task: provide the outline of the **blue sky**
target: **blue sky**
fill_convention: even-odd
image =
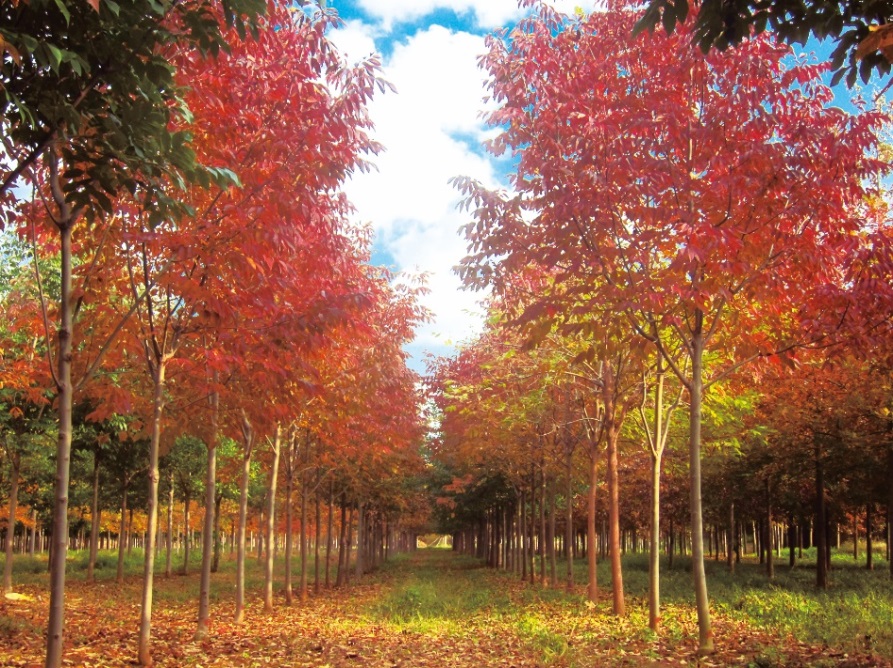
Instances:
[[[468,222],[467,215],[457,210],[459,195],[448,183],[449,178],[460,175],[475,177],[492,187],[504,185],[506,163],[489,157],[480,147],[482,141],[493,134],[479,119],[484,108],[483,72],[477,68],[477,59],[484,51],[484,36],[497,27],[513,24],[521,15],[516,0],[328,0],[328,6],[337,10],[345,25],[331,36],[350,61],[360,60],[374,52],[382,55],[383,75],[398,91],[375,97],[369,110],[376,127],[375,136],[387,149],[376,161],[379,171],[355,176],[346,189],[357,210],[357,220],[371,223],[376,233],[373,261],[403,272],[426,272],[431,293],[424,304],[434,313],[434,322],[421,328],[410,350],[413,368],[423,370],[425,353],[450,354],[456,344],[474,337],[481,327],[480,294],[464,292],[452,269],[465,256],[465,242],[459,235],[459,227]],[[596,5],[592,1],[554,0],[557,8],[570,14],[577,5],[588,11]],[[807,50],[815,49],[822,58],[829,50],[812,43]],[[840,104],[847,107],[848,92],[841,87]]]

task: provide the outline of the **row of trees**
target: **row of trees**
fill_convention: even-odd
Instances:
[[[734,551],[740,518],[804,526],[810,516],[819,553],[818,585],[825,586],[830,518],[887,504],[893,471],[890,411],[891,242],[884,182],[889,168],[881,141],[889,116],[864,106],[851,113],[832,106],[832,93],[819,79],[825,68],[795,57],[768,37],[753,37],[731,51],[701,55],[692,43],[693,16],[671,35],[631,38],[639,13],[620,3],[592,15],[563,16],[545,4],[532,3],[535,13],[511,32],[492,36],[483,63],[497,108],[488,119],[499,131],[489,146],[497,154],[510,153],[517,166],[511,178],[512,192],[491,191],[469,178],[455,180],[474,219],[465,228],[470,253],[459,269],[468,287],[493,289],[489,329],[453,359],[440,361],[432,371],[443,433],[439,456],[456,476],[442,503],[458,518],[492,511],[490,534],[509,535],[514,522],[531,539],[526,509],[537,508],[541,546],[549,545],[545,517],[555,518],[554,499],[564,497],[566,544],[571,545],[573,499],[581,468],[588,492],[590,595],[595,598],[596,493],[600,462],[605,462],[614,612],[623,615],[621,498],[633,487],[649,490],[649,508],[628,524],[651,533],[651,627],[659,627],[659,561],[664,459],[679,479],[678,442],[687,441],[687,511],[670,510],[671,522],[689,522],[701,652],[713,651],[704,561],[707,521],[728,531],[729,555]],[[467,508],[461,500],[471,490],[489,490]],[[627,443],[635,443],[646,456],[630,456]],[[701,472],[706,451],[709,478]]]
[[[6,3],[2,9],[3,179],[0,221],[4,226],[0,384],[2,438],[8,466],[7,590],[20,484],[52,539],[47,666],[61,665],[66,561],[70,533],[72,441],[91,453],[91,550],[95,555],[100,529],[102,476],[118,479],[121,510],[138,498],[146,517],[138,660],[151,665],[152,592],[160,518],[162,459],[167,455],[188,509],[201,489],[205,499],[197,638],[208,633],[208,609],[216,510],[228,484],[238,488],[236,620],[243,619],[245,549],[252,468],[260,461],[267,487],[264,532],[270,545],[280,506],[285,515],[286,562],[292,557],[291,528],[299,525],[301,550],[305,554],[308,504],[324,490],[329,515],[354,507],[362,546],[416,520],[420,509],[407,479],[420,469],[421,422],[411,407],[419,404],[416,375],[407,369],[402,348],[426,314],[416,301],[422,284],[396,281],[386,271],[369,265],[371,231],[348,223],[349,206],[340,186],[380,148],[370,137],[366,105],[374,93],[385,89],[375,58],[349,66],[325,36],[336,18],[324,9],[248,1],[240,3],[96,2]],[[48,437],[57,435],[52,503],[40,491]],[[272,550],[267,549],[265,604],[272,605]],[[218,452],[229,452],[218,468]]]

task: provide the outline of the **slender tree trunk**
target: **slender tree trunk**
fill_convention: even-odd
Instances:
[[[128,481],[125,481],[122,493],[121,516],[119,528],[118,541],[118,552],[116,578],[117,583],[123,583],[124,575],[124,561],[126,546],[126,526],[127,509]]]
[[[205,487],[205,515],[203,523],[202,548],[199,603],[197,627],[194,639],[199,641],[205,638],[209,632],[209,615],[211,576],[214,547],[216,508],[216,470],[219,410],[219,394],[215,391],[211,393],[210,401],[211,407],[209,441],[206,445],[207,453],[207,465]]]
[[[326,552],[325,575],[325,586],[328,590],[330,586],[330,573],[331,555],[333,544],[333,519],[334,497],[334,480],[331,480],[329,488],[328,508],[327,519]]]
[[[302,469],[301,478],[301,488],[300,492],[301,508],[300,539],[300,565],[301,569],[300,578],[300,603],[305,604],[308,599],[307,573],[307,487],[306,472]]]
[[[816,439],[815,448],[815,456],[816,476],[815,480],[816,502],[815,539],[817,560],[816,577],[816,584],[819,589],[827,589],[827,556],[828,548],[826,518],[824,484],[824,474],[819,443]]]
[[[593,602],[597,602],[598,598],[596,534],[596,502],[598,463],[597,441],[591,440],[590,445],[589,485],[587,499],[588,504],[587,531],[587,551],[588,587],[588,599]]]
[[[355,572],[358,579],[364,574],[364,557],[366,519],[366,510],[364,502],[358,503],[357,518],[357,557],[355,567]]]
[[[240,483],[239,517],[237,541],[236,591],[235,610],[234,620],[236,624],[244,623],[245,587],[246,533],[247,519],[248,491],[250,476],[251,455],[254,437],[253,429],[246,415],[243,414],[242,432],[244,441],[243,452],[242,473]]]
[[[213,558],[211,568],[211,573],[217,573],[219,569],[219,565],[222,546],[222,537],[220,529],[220,516],[221,506],[223,498],[222,494],[218,490],[215,494],[214,525],[213,527],[214,537],[214,541]]]
[[[565,454],[566,499],[565,518],[566,525],[565,530],[565,550],[567,562],[566,563],[566,589],[570,594],[574,589],[573,559],[574,555],[573,545],[574,539],[573,512],[573,450],[568,444]]]
[[[557,586],[557,569],[555,543],[556,541],[556,496],[553,483],[549,488],[549,527],[547,539],[547,547],[549,559],[550,581],[551,586]]]
[[[616,387],[612,369],[606,364],[606,371],[603,375],[605,406],[605,418],[607,445],[607,477],[609,496],[609,537],[613,601],[613,613],[618,616],[625,616],[625,597],[624,599],[621,551],[619,488],[619,468],[618,445],[620,434],[620,420],[618,415],[615,397]]]
[[[159,466],[159,448],[162,426],[162,414],[164,406],[164,391],[167,356],[156,359],[154,374],[154,389],[152,431],[149,450],[148,501],[148,525],[145,552],[138,652],[138,660],[141,665],[150,666],[152,662],[150,643],[153,594],[155,543],[157,534],[158,514]]]
[[[264,611],[270,614],[273,610],[273,590],[274,568],[275,514],[278,474],[281,446],[281,425],[277,424],[272,445],[273,459],[270,476],[268,499],[269,503],[267,515],[266,538],[267,546],[265,566],[265,580]]]
[[[3,581],[3,594],[13,593],[12,577],[14,534],[18,501],[18,495],[20,468],[20,456],[18,452],[13,452],[10,457],[11,462],[10,481],[9,509],[6,533],[5,558]],[[91,556],[93,553],[92,546],[95,542],[95,531],[91,536]],[[92,567],[89,571],[89,577],[92,577]],[[94,510],[94,525],[96,524]]]
[[[90,542],[90,549],[88,567],[87,580],[90,584],[95,582],[95,567],[97,558],[99,537],[101,522],[101,510],[99,506],[99,451],[98,446],[94,454],[92,485],[91,519]],[[14,494],[10,496],[14,499]]]
[[[293,602],[293,586],[292,567],[293,545],[293,491],[295,462],[294,455],[296,436],[292,428],[286,451],[285,500],[285,522],[286,526],[284,564],[285,569],[284,582],[286,606],[291,606]]]
[[[342,586],[345,581],[345,575],[347,568],[347,558],[346,551],[347,533],[346,510],[346,502],[342,493],[340,504],[340,528],[338,550],[338,565],[336,579],[336,587]]]
[[[872,534],[873,528],[872,524],[873,516],[873,503],[868,503],[866,509],[866,569],[873,570],[874,566],[873,561],[873,549]]]
[[[187,490],[184,497],[184,527],[185,531],[184,552],[184,558],[180,573],[184,576],[188,574],[189,560],[191,548],[190,517],[191,496],[188,490]]]
[[[701,431],[703,388],[703,313],[698,309],[695,314],[696,322],[695,331],[691,339],[692,371],[690,393],[690,432],[689,455],[690,481],[690,506],[692,529],[692,566],[699,630],[699,654],[706,655],[714,652],[714,641],[711,624],[705,567],[704,563],[703,520],[701,489]]]
[[[772,501],[772,491],[770,482],[767,478],[765,482],[766,498],[766,534],[767,538],[766,553],[766,572],[769,579],[774,579],[773,539],[773,535],[774,531],[773,526]]]
[[[649,555],[649,628],[655,632],[659,631],[661,622],[660,601],[660,507],[662,452],[662,448],[652,451],[651,462],[652,466],[651,475],[651,517]],[[655,408],[656,415],[660,415],[661,411],[658,404]],[[656,439],[661,432],[659,423]]]
[[[46,668],[60,668],[62,660],[64,625],[64,600],[68,536],[68,498],[70,478],[73,390],[71,375],[74,304],[72,298],[72,230],[76,216],[64,201],[57,171],[56,155],[51,155],[49,160],[54,198],[61,214],[57,223],[60,235],[60,265],[61,283],[60,287],[57,374],[58,433],[54,490],[53,522],[50,564],[50,605],[47,630]]]
[[[173,535],[173,516],[174,494],[174,482],[173,471],[171,470],[169,477],[168,504],[167,525],[167,539],[165,563],[165,576],[169,578],[172,574],[172,557]]]
[[[314,496],[315,510],[315,519],[314,562],[314,592],[318,595],[321,589],[320,576],[320,548],[321,526],[321,504],[320,499],[321,481],[321,472],[318,470],[317,475],[316,492]]]

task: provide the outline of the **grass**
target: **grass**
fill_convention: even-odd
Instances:
[[[775,563],[775,578],[768,580],[764,567],[751,557],[737,564],[735,574],[730,574],[724,561],[709,560],[705,563],[711,605],[716,609],[759,627],[790,634],[803,642],[825,644],[846,651],[872,651],[893,659],[893,586],[887,561],[876,558],[874,571],[864,569],[864,558],[854,562],[850,550],[833,551],[828,590],[822,591],[815,588],[815,550],[804,550],[804,556],[792,569],[788,566],[787,553]],[[671,569],[665,556],[661,560],[661,606],[692,606],[694,602],[690,558],[677,556]],[[623,561],[624,592],[633,606],[647,607],[648,581],[647,554],[627,554]],[[611,584],[609,565],[601,561],[598,572],[599,583],[607,592]],[[586,581],[585,563],[575,563],[575,579],[579,584]],[[672,618],[664,609],[665,632],[674,633]]]
[[[324,625],[328,632],[362,637],[384,633],[422,645],[455,646],[473,654],[475,646],[507,656],[527,656],[537,665],[570,666],[600,665],[639,665],[625,660],[662,660],[669,656],[692,656],[696,634],[689,559],[676,556],[673,569],[662,559],[662,630],[656,635],[647,628],[647,555],[630,553],[624,557],[624,584],[628,614],[623,620],[610,616],[610,574],[607,562],[598,564],[602,599],[594,605],[585,600],[585,562],[574,562],[576,590],[568,594],[563,587],[545,588],[522,583],[517,575],[485,568],[479,561],[437,548],[398,556],[345,589],[323,595],[318,601],[329,606]],[[753,559],[739,563],[733,576],[722,562],[707,561],[708,587],[724,643],[738,627],[764,629],[766,634],[752,636],[745,663],[760,668],[788,665],[791,647],[800,642],[854,654],[870,652],[893,659],[893,584],[882,560],[871,573],[847,553],[834,555],[829,589],[821,592],[814,588],[815,569],[807,558],[789,570],[786,559],[776,565],[776,576],[771,582]],[[101,553],[97,565],[99,607],[137,597],[143,569],[142,553],[136,549],[125,561],[126,583],[116,585],[117,553]],[[191,612],[198,595],[198,552],[188,577],[163,578],[163,556],[156,563],[156,604]],[[46,557],[15,557],[15,585],[47,588]],[[225,554],[219,572],[212,577],[212,603],[228,610],[233,597],[235,562]],[[97,590],[85,584],[87,554],[72,551],[67,575],[81,597]],[[249,599],[256,607],[263,583],[263,567],[252,554],[245,564]],[[0,615],[0,640],[34,632],[22,626],[22,617]],[[277,560],[276,595],[281,597],[282,559]],[[798,643],[779,644],[772,632],[793,637]],[[175,570],[182,562],[182,555],[175,555]],[[825,660],[818,654],[807,666]],[[602,663],[604,657],[612,657],[613,663]],[[564,563],[557,570],[563,579]]]

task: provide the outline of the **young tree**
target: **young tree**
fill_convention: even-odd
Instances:
[[[618,4],[601,12],[569,18],[537,3],[537,12],[510,34],[493,37],[483,61],[498,108],[489,119],[503,131],[490,143],[494,152],[512,151],[519,163],[511,182],[518,195],[492,194],[470,180],[458,180],[476,220],[466,227],[471,253],[462,270],[468,284],[500,284],[527,265],[555,268],[556,280],[591,321],[608,324],[619,316],[655,347],[686,389],[690,401],[689,454],[693,565],[701,652],[713,650],[705,573],[700,466],[702,403],[705,389],[752,360],[787,349],[802,340],[794,314],[819,313],[827,304],[827,286],[840,286],[873,180],[886,167],[871,157],[884,116],[873,111],[851,115],[830,106],[831,92],[815,79],[822,68],[797,62],[786,67],[787,50],[766,39],[752,39],[734,50],[702,56],[691,47],[689,23],[672,35],[633,40],[630,35],[638,14]],[[684,350],[685,366],[669,351]],[[710,351],[716,362],[705,370],[706,352]]]

